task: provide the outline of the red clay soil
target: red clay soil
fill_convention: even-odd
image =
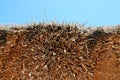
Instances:
[[[0,80],[120,80],[120,30],[120,26],[112,31],[108,32],[103,29],[104,28],[99,28],[91,31],[90,29],[81,29],[71,25],[59,25],[55,24],[51,25],[39,24],[40,25],[35,25],[29,26],[25,28],[22,27],[20,28],[13,27],[8,30],[4,29],[0,29]]]

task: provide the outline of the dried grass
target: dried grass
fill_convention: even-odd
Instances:
[[[115,80],[119,80],[120,78],[120,63],[119,58],[120,60],[120,53],[119,55],[120,49],[120,26],[112,27],[86,28],[82,25],[74,24],[63,24],[51,23],[49,24],[41,23],[39,24],[27,25],[20,27],[11,27],[8,29],[0,28],[0,79],[3,80],[111,80],[109,79]]]

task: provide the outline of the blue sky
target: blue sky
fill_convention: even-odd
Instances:
[[[82,23],[90,26],[91,25],[95,26],[108,25],[116,25],[120,24],[120,0],[0,0],[0,24],[28,24],[34,22],[41,22],[45,21],[46,22],[55,21],[59,23],[65,22],[70,23],[74,22],[77,23]]]

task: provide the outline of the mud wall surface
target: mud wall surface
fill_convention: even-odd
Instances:
[[[120,80],[120,26],[117,26],[117,28],[113,30],[112,29],[107,31],[104,28],[88,29],[79,28],[75,25],[58,25],[54,24],[50,25],[42,24],[38,24],[40,25],[34,25],[26,27],[27,28],[21,27],[22,28],[13,27],[8,30],[4,29],[0,29],[0,80]]]

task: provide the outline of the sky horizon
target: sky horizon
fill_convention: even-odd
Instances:
[[[109,26],[110,25],[120,25],[120,15],[119,17],[120,12],[119,7],[120,9],[120,4],[119,6],[120,0],[58,0],[60,1],[54,0],[34,0],[1,0],[0,3],[0,24],[27,24],[35,22],[39,23],[40,22],[44,22],[42,21],[49,22],[54,21],[60,23],[64,22],[67,23],[76,23],[83,24],[91,26],[91,25],[96,26],[100,26],[105,25]]]

